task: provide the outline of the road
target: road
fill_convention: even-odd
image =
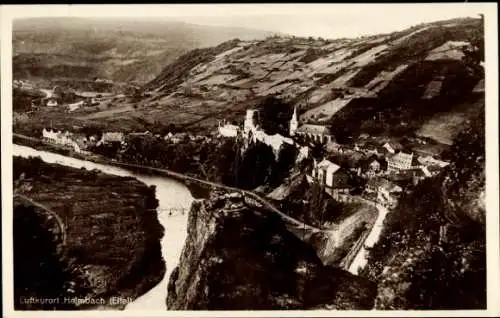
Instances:
[[[260,204],[264,208],[279,215],[287,223],[301,229],[313,232],[313,233],[325,231],[324,229],[320,229],[304,223],[289,216],[279,210],[271,203],[257,194],[251,191],[228,186],[210,181],[201,179],[176,172],[171,170],[142,165],[120,162],[116,161],[112,161],[101,156],[98,160],[91,159],[90,161],[94,161],[98,163],[105,164],[127,168],[148,170],[149,171],[155,171],[173,178],[197,183],[229,191],[241,193],[246,198],[250,197]],[[19,134],[14,133],[13,136],[20,138],[43,143],[45,143],[40,139]]]
[[[250,197],[259,203],[265,208],[277,214],[285,221],[299,228],[315,232],[325,231],[324,230],[308,225],[285,214],[279,210],[272,204],[254,192],[224,185],[206,180],[200,179],[190,176],[172,171],[167,169],[155,168],[148,166],[133,164],[118,162],[114,162],[108,161],[107,164],[115,165],[130,168],[146,169],[162,173],[174,178],[190,181],[224,190],[241,193],[244,196]]]
[[[32,205],[41,209],[46,212],[55,219],[58,224],[62,238],[62,243],[64,247],[66,244],[66,231],[64,223],[58,214],[46,206],[33,200],[27,196],[18,193],[14,193],[14,196],[16,196],[26,201]]]
[[[320,232],[331,238],[335,237],[339,234],[337,227],[326,229],[321,229],[304,223],[287,215],[279,210],[271,203],[257,194],[251,191],[237,188],[190,176],[170,170],[142,165],[113,161],[100,156],[99,160],[95,159],[89,160],[99,163],[122,167],[132,169],[139,169],[158,172],[164,175],[177,179],[194,182],[201,184],[228,191],[241,193],[245,198],[245,202],[249,203],[257,207],[262,208],[279,215],[289,227],[291,226],[296,230],[300,230],[305,238],[306,233],[311,234]],[[383,220],[388,211],[385,207],[372,201],[356,196],[354,199],[358,200],[376,207],[379,211],[379,217],[369,232],[362,235],[363,238],[357,241],[354,249],[350,251],[348,259],[344,263],[346,268],[352,267],[354,263],[364,262],[366,255],[366,249],[372,246],[377,241],[382,229]],[[41,142],[44,142],[39,139],[17,134],[13,134],[14,136],[25,139]],[[54,214],[64,229],[64,224],[60,220],[54,212]],[[42,206],[43,210],[51,211]]]

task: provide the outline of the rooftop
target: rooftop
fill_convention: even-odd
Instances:
[[[323,169],[330,169],[334,173],[340,169],[340,166],[326,159],[324,159],[318,164],[318,168]]]
[[[413,154],[408,154],[403,152],[399,152],[395,154],[394,155],[389,157],[388,160],[403,162],[404,161],[412,161],[413,159]]]
[[[330,131],[328,127],[320,125],[306,124],[302,124],[297,130],[297,132],[302,133],[320,134],[325,135],[329,135],[330,133]]]
[[[383,188],[389,191],[399,191],[400,187],[393,182],[384,178],[373,178],[368,181],[367,186],[370,186],[376,188]]]

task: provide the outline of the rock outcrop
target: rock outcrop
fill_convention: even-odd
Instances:
[[[308,309],[371,309],[375,294],[375,285],[368,280],[354,276],[337,268],[323,266],[312,247],[308,246],[287,230],[280,218],[274,214],[256,211],[246,206],[240,193],[225,194],[213,191],[209,199],[195,201],[190,212],[188,223],[188,234],[178,267],[172,273],[168,288],[167,306],[171,310],[263,310]]]
[[[14,157],[14,190],[15,194],[14,207],[14,288],[15,308],[19,310],[89,309],[107,307],[121,309],[125,304],[114,304],[109,302],[111,297],[136,298],[160,282],[165,274],[165,266],[161,253],[160,239],[163,235],[163,229],[157,218],[155,190],[134,179],[107,175],[103,173],[45,163],[38,158],[27,159]],[[90,301],[78,304],[67,300],[74,297]],[[50,303],[35,301],[47,298],[58,300]]]
[[[486,309],[486,248],[484,195],[485,181],[484,112],[480,112],[468,127],[464,127],[452,149],[450,157],[452,163],[439,175],[424,181],[403,197],[399,205],[385,220],[385,228],[381,238],[371,252],[366,272],[368,278],[378,283],[378,289],[375,309],[396,309],[400,310],[415,309]]]

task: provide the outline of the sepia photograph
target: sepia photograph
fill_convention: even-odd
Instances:
[[[444,315],[500,315],[498,173],[498,25],[496,4],[466,3],[416,4],[260,4],[60,5],[1,6],[2,159],[3,307],[5,317],[72,315],[95,312],[95,317],[128,317],[242,314],[343,316],[348,313],[358,316],[434,312]]]

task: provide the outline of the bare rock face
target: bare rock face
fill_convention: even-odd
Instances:
[[[120,177],[94,171],[87,171],[44,162],[39,158],[27,158],[14,157],[13,175],[15,192],[21,196],[15,196],[13,209],[14,263],[14,305],[17,310],[65,310],[105,308],[123,309],[125,304],[110,303],[111,297],[136,298],[158,284],[164,276],[165,264],[162,258],[160,241],[164,230],[158,220],[156,209],[158,205],[154,189],[130,177]],[[49,302],[30,301],[30,299],[56,299]],[[63,301],[72,298],[84,300],[80,302]]]
[[[189,216],[188,237],[178,266],[171,275],[168,290],[167,307],[172,310],[271,310],[327,308],[334,309],[370,309],[373,305],[377,286],[366,279],[357,277],[337,268],[323,266],[312,248],[287,231],[279,216],[264,211],[258,212],[246,207],[241,196],[235,194],[225,195],[218,193],[213,193],[211,198],[194,202]]]

